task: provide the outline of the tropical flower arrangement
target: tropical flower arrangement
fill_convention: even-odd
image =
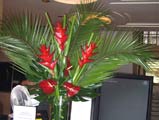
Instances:
[[[152,55],[149,48],[131,37],[131,31],[117,31],[107,28],[112,22],[111,17],[103,5],[97,2],[98,3],[84,4],[78,5],[54,24],[47,13],[45,14],[46,22],[40,17],[37,18],[31,14],[19,15],[10,17],[6,17],[2,25],[0,41],[0,46],[16,67],[21,72],[27,77],[27,79],[36,83],[32,92],[39,95],[37,99],[49,102],[52,107],[52,120],[67,120],[67,115],[68,105],[70,101],[86,101],[85,97],[95,98],[97,95],[94,90],[102,85],[104,81],[113,76],[113,73],[121,66],[130,63],[134,63],[142,66],[147,69],[148,67],[147,62],[151,59]]]

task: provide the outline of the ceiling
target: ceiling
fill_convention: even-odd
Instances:
[[[159,0],[101,0],[102,3],[112,11],[113,20],[115,24],[119,27],[134,27],[141,28],[145,30],[150,29],[154,30],[158,30],[159,28]],[[31,11],[35,14],[37,13],[42,15],[46,12],[48,12],[51,16],[53,21],[55,21],[61,16],[69,11],[73,5],[64,4],[56,2],[52,0],[49,1],[51,2],[45,3],[41,1],[43,0],[4,0],[4,15],[11,12],[13,13],[17,12],[21,12],[25,10],[27,10]]]

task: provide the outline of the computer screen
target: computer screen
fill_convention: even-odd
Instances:
[[[97,106],[94,110],[94,113],[97,113],[96,118],[92,119],[95,120],[149,120],[150,112],[151,95],[152,91],[152,77],[145,77],[129,75],[124,75],[126,76],[117,76],[110,79],[106,81],[100,89],[100,97],[97,98],[96,102],[98,102],[98,108]]]

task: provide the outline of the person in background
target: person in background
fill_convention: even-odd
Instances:
[[[39,118],[39,115],[42,119],[43,120],[47,120],[50,118],[48,117],[49,115],[50,108],[48,103],[46,102],[42,102],[38,105],[40,106],[37,106],[37,118]],[[36,83],[29,80],[22,80],[21,83],[21,85],[26,86],[31,86],[36,85]]]
[[[23,80],[20,82],[22,83],[20,84],[25,86],[26,85],[31,86],[36,85],[36,83],[28,80]]]

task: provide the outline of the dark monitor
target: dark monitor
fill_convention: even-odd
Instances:
[[[93,120],[150,120],[150,113],[152,89],[153,78],[152,77],[144,76],[124,75],[116,75],[116,76],[106,81],[105,82],[101,88],[99,89],[100,97],[94,100],[93,116]]]

